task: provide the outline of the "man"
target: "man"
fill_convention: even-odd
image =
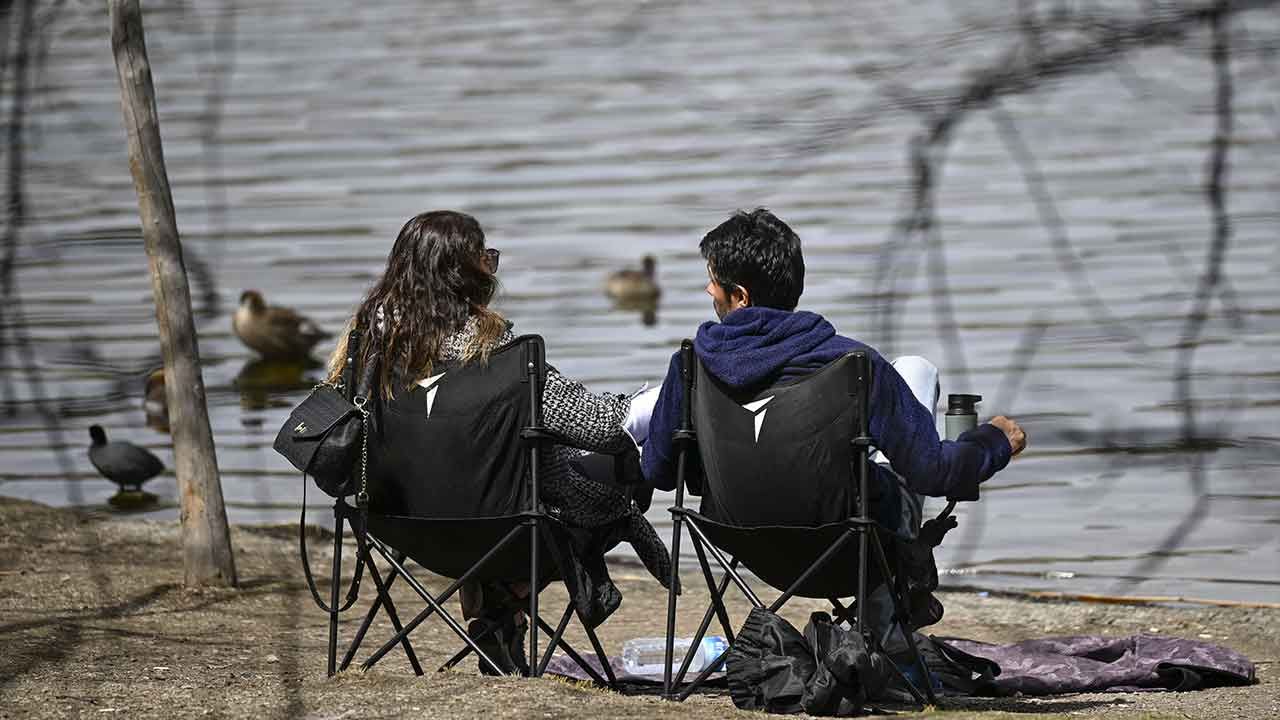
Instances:
[[[867,345],[837,334],[832,325],[816,313],[795,310],[803,290],[804,266],[799,237],[767,209],[737,213],[705,235],[699,249],[707,264],[709,294],[719,321],[702,324],[693,343],[701,364],[715,377],[734,388],[763,388],[812,373],[853,350],[867,350],[872,366],[869,427],[876,448],[888,459],[893,471],[877,465],[872,479],[886,489],[905,483],[905,490],[922,495],[966,499],[977,498],[977,486],[991,477],[1026,446],[1025,434],[1015,421],[999,415],[953,441],[939,440],[931,400],[936,400],[936,385],[911,388],[896,368]],[[675,487],[674,451],[670,435],[679,423],[684,400],[679,353],[673,357],[655,404],[642,457],[643,474],[654,487],[671,490]],[[930,378],[928,362],[914,357],[904,364],[915,377]]]
[[[934,412],[938,392],[936,368],[923,358],[909,357],[891,364],[867,345],[837,334],[833,326],[816,313],[795,310],[803,290],[804,264],[798,235],[766,209],[737,213],[705,235],[699,246],[707,265],[709,293],[719,322],[704,322],[695,335],[694,349],[707,372],[734,389],[760,390],[813,373],[853,350],[866,350],[872,367],[869,427],[874,446],[890,465],[872,464],[873,515],[909,543],[918,536],[927,547],[935,546],[949,525],[939,522],[927,532],[920,532],[920,495],[976,500],[979,487],[1026,447],[1025,434],[1015,421],[1000,415],[951,441],[939,439]],[[642,454],[642,469],[647,481],[656,488],[674,490],[676,477],[672,432],[680,422],[684,398],[680,358],[676,352],[656,398]],[[873,590],[868,605],[870,623],[884,631],[883,645],[902,647],[902,638],[892,627],[888,589],[883,585]],[[812,519],[816,523],[840,519],[831,516]],[[940,618],[940,607],[932,620],[913,623],[918,626]]]

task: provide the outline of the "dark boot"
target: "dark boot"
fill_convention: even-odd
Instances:
[[[471,622],[468,627],[468,634],[475,643],[498,667],[486,663],[482,658],[478,658],[478,666],[481,673],[488,676],[509,675],[518,671],[509,653],[501,622],[488,618],[480,618]]]
[[[468,634],[479,647],[498,667],[494,667],[482,659],[477,660],[479,669],[482,674],[492,676],[517,674],[527,677],[530,673],[524,639],[527,629],[527,622],[517,626],[513,612],[505,612],[500,614],[490,615],[472,621],[468,627]]]
[[[517,671],[523,676],[527,677],[531,675],[528,659],[528,653],[526,647],[526,638],[528,634],[528,622],[523,615],[519,615],[521,622],[517,624],[515,616],[514,612],[509,618],[505,627],[508,639],[507,645],[508,653]]]

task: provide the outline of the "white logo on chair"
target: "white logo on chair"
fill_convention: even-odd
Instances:
[[[416,383],[427,390],[426,407],[426,414],[428,418],[430,417],[438,389],[438,381],[447,373],[440,373],[421,380]]]
[[[773,400],[775,396],[770,397],[755,401],[742,405],[743,408],[754,414],[754,438],[757,443],[758,441],[762,426],[767,410],[766,405]]]

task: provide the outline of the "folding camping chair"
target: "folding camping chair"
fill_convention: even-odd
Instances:
[[[563,440],[543,426],[541,395],[547,372],[543,339],[529,334],[492,353],[487,362],[448,367],[379,408],[369,451],[371,471],[366,511],[339,499],[335,505],[335,536],[329,612],[328,675],[348,668],[379,612],[385,612],[396,632],[360,665],[368,670],[399,644],[416,674],[423,673],[409,636],[426,619],[438,614],[465,646],[438,669],[449,669],[473,652],[492,668],[499,668],[483,650],[461,625],[443,606],[467,581],[526,580],[530,585],[528,659],[531,675],[541,676],[558,646],[600,685],[616,686],[616,679],[593,627],[582,621],[603,675],[562,637],[576,609],[572,596],[554,628],[539,615],[538,590],[548,582],[568,576],[554,536],[559,523],[539,507],[539,485],[542,450]],[[344,525],[350,525],[357,539],[358,565],[347,605],[353,603],[361,571],[366,567],[377,594],[339,664],[337,660],[339,596]],[[401,577],[427,606],[407,623],[402,623],[389,589]],[[408,568],[408,558],[434,574],[454,580],[442,592],[432,595]],[[423,467],[423,477],[404,479],[380,467]],[[423,422],[387,423],[385,413],[416,414]],[[552,636],[545,653],[539,660],[539,631]],[[375,558],[391,568],[384,579]]]
[[[679,567],[682,530],[686,525],[711,598],[690,648],[673,678],[676,595],[668,595],[664,697],[683,701],[725,663],[727,649],[676,694],[713,619],[717,618],[732,649],[735,639],[723,599],[731,581],[754,607],[776,612],[795,596],[829,600],[836,621],[851,620],[860,635],[865,636],[861,599],[866,598],[870,580],[888,581],[896,615],[925,684],[923,692],[894,665],[893,669],[918,703],[936,703],[928,669],[908,627],[909,610],[902,585],[893,576],[880,535],[887,531],[869,516],[868,481],[870,367],[865,351],[851,352],[810,376],[747,394],[724,385],[701,366],[688,339],[681,350],[686,403],[674,438],[678,449],[676,499],[673,514],[673,568]],[[767,607],[738,569],[740,565],[783,594]],[[685,487],[702,495],[701,513],[684,507]],[[707,558],[708,552],[725,573],[717,585]],[[694,463],[701,463],[701,487],[696,486]],[[879,638],[870,635],[870,647],[881,650]]]

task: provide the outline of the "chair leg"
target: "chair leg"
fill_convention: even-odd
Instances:
[[[833,612],[833,622],[837,624],[847,621],[852,628],[856,622],[855,613],[857,608],[853,606],[847,607],[842,604],[838,598],[828,598],[829,602],[832,604]]]
[[[579,615],[579,619],[591,643],[605,676],[601,677],[571,645],[563,639],[563,633],[576,611],[576,604],[570,599],[557,627],[552,630],[540,617],[539,622],[546,631],[551,633],[551,638],[538,668],[539,677],[543,674],[554,654],[554,650],[558,647],[564,650],[566,654],[598,683],[614,689],[617,685],[617,679],[596,633]]]
[[[719,550],[707,540],[695,523],[690,521],[691,539],[696,549],[708,550],[725,571],[725,576],[722,580],[722,590],[720,595],[713,595],[713,601],[720,598],[721,604],[723,591],[728,589],[725,581],[732,580],[739,588],[754,607],[763,609],[764,605],[736,571],[737,559],[727,560]],[[733,646],[736,640],[730,640],[729,647],[710,663],[702,669],[696,677],[677,694],[669,698],[681,702],[685,700],[708,680],[711,675],[722,667],[729,651]],[[691,646],[686,656],[686,661],[678,678],[682,681],[695,649]]]
[[[924,693],[929,704],[937,706],[938,702],[932,687],[932,678],[927,664],[915,641],[914,635],[909,626],[909,611],[904,607],[908,601],[903,595],[899,593],[895,583],[889,583],[887,579],[891,577],[891,572],[886,554],[878,535],[872,532],[871,539],[877,551],[877,557],[883,574],[889,587],[894,608],[895,618],[906,640],[916,664],[921,674],[924,687]],[[926,698],[917,698],[923,703]]]
[[[724,651],[708,665],[702,669],[698,676],[683,689],[676,699],[682,702],[688,698],[694,691],[707,681],[710,676],[721,668],[727,659],[728,652],[732,649],[732,644],[730,647]]]
[[[926,697],[895,663],[889,660],[888,665],[893,674],[906,686],[909,692],[918,703],[922,706],[929,704]],[[871,640],[874,649],[887,657],[887,653],[883,647],[879,638],[872,635]]]
[[[726,563],[722,553],[707,541],[695,524],[691,522],[692,539],[712,595],[712,602],[717,612],[721,613],[721,621],[726,630],[730,646],[734,644],[735,640],[730,629],[726,611],[723,605],[722,596],[730,579],[734,580],[757,608],[763,605],[736,572],[737,559]],[[815,572],[829,561],[852,536],[852,531],[848,531],[813,563],[768,609],[772,612],[779,610],[794,594],[797,589]],[[724,662],[727,651],[704,669],[677,698],[683,701],[715,672]],[[703,550],[704,543],[725,569],[726,573],[719,590],[715,588]],[[696,649],[691,645],[676,679],[677,686],[683,679]],[[709,607],[694,641],[700,642],[709,625],[712,608]],[[673,639],[669,634],[668,643],[673,643]]]
[[[433,613],[438,614],[448,627],[484,661],[493,667],[499,667],[478,646],[457,621],[442,608],[440,603],[447,599],[450,593],[445,593],[439,601],[433,596],[409,573],[405,569],[401,563],[395,561],[391,556],[378,542],[371,539],[370,545],[390,564],[401,574],[414,590],[429,606],[393,638],[362,664],[362,669],[367,670],[375,664],[393,647],[398,644],[422,621]],[[485,561],[481,560],[473,569]],[[506,541],[495,547],[500,548]]]
[[[770,612],[777,612],[795,593],[812,574],[828,563],[851,538],[854,532],[850,530],[845,533],[805,570],[801,575],[772,605],[767,608]],[[749,589],[736,571],[737,559],[726,564],[722,553],[713,545],[709,543],[697,527],[696,523],[690,521],[692,539],[696,548],[704,544],[726,571],[726,578],[732,578],[743,590],[756,607],[766,609]],[[683,702],[714,673],[722,667],[735,641],[730,640],[729,647],[701,671],[698,676],[683,689],[676,699]],[[687,659],[691,658],[693,647]]]
[[[788,602],[810,577],[834,558],[845,544],[851,540],[856,532],[862,532],[862,541],[865,542],[865,530],[848,529],[815,560],[800,575],[767,609],[759,599],[735,570],[737,561],[727,561],[721,551],[707,539],[695,521],[690,520],[691,539],[696,548],[708,550],[726,571],[726,576],[735,582],[755,607],[775,613]],[[683,701],[723,665],[727,656],[727,650],[702,670],[696,678],[682,691],[676,699]],[[693,647],[686,659],[686,664],[692,655]],[[729,648],[733,649],[734,641],[730,639]],[[865,583],[865,578],[860,576],[859,581]]]
[[[451,669],[472,653],[472,646],[464,644],[463,648],[437,669],[437,672],[439,672]],[[488,628],[472,639],[477,643],[487,638],[498,631],[499,626],[495,624]]]
[[[529,595],[529,615],[531,619],[538,618],[539,572],[538,564],[540,539],[538,518],[531,519],[530,530],[531,545]],[[529,655],[528,662],[530,670],[534,677],[539,677],[541,673],[538,664],[538,623],[530,621],[529,626]]]
[[[729,617],[723,601],[723,597],[730,579],[728,573],[723,577],[719,588],[715,586],[710,566],[706,558],[705,553],[699,545],[695,543],[694,547],[709,591],[711,595],[711,605],[717,616],[727,639],[732,643],[734,635]],[[730,564],[730,569],[736,569],[738,561],[735,557]]]
[[[705,549],[710,552],[720,566],[726,570],[733,581],[751,604],[755,607],[761,609],[767,609],[764,604],[740,575],[731,568],[734,564],[713,544],[708,540],[695,521],[690,520],[689,525],[691,533],[691,540],[696,544],[700,544]]]
[[[370,536],[369,545],[392,566],[395,571],[406,578],[412,588],[428,605],[399,632],[376,651],[360,666],[366,671],[397,645],[405,637],[433,614],[439,610],[445,621],[456,634],[470,644],[470,639],[456,621],[441,609],[441,604],[447,601],[454,593],[522,532],[522,527],[516,526],[465,573],[442,592],[438,598],[430,596],[403,566],[403,554],[399,554],[401,559],[394,559],[379,541]]]
[[[365,637],[384,601],[384,593],[379,591],[372,605],[366,614],[354,638],[350,644],[338,668],[339,672],[344,671],[348,668]],[[386,579],[385,587],[387,596],[399,574],[393,569]],[[367,566],[373,567],[372,555],[367,553],[365,560]],[[405,554],[401,553],[397,557],[398,561],[404,563]]]
[[[615,690],[617,686],[617,679],[612,667],[595,630],[583,623],[584,629],[608,680],[608,687]]]
[[[573,616],[573,605],[572,600],[566,608],[556,628],[546,624],[542,619],[538,620],[544,630],[552,635],[549,646],[539,662],[538,669],[538,675],[545,673],[557,647],[560,647],[588,673],[591,674],[591,667],[584,665],[584,661],[563,638],[564,632]],[[436,674],[447,670],[461,662],[472,652],[470,644],[466,645],[436,670]],[[497,624],[476,636],[473,641],[479,642],[498,631]],[[603,651],[598,649],[598,655],[602,656],[602,660],[607,664],[608,660],[603,655]],[[606,684],[603,679],[598,679],[599,684]],[[595,634],[588,629],[589,637]],[[608,673],[612,675],[612,668]]]
[[[403,628],[390,593],[390,583],[384,584],[380,574],[370,559],[368,566],[369,570],[378,592],[379,598],[385,598],[384,602],[385,610],[397,634],[401,632]],[[424,674],[407,634],[402,637],[402,646],[415,675],[420,676]]]
[[[563,614],[549,642],[545,653],[541,661],[535,666],[530,666],[536,668],[535,677],[539,677],[544,673],[547,666],[554,655],[554,651],[560,641],[567,626],[573,615],[574,609],[574,604],[572,598],[567,605]]]
[[[562,639],[557,643],[561,649],[593,679],[597,683],[603,686],[608,686],[609,684],[574,648]],[[535,621],[545,633],[554,634],[554,628],[552,628],[539,617]]]
[[[700,551],[700,558],[705,579],[707,583],[711,598],[697,631],[693,637],[693,641],[686,652],[678,672],[675,677],[673,684],[677,687],[684,681],[698,646],[709,628],[711,621],[718,610],[724,612],[722,597],[728,586],[729,578],[727,572],[717,589],[704,555]],[[726,632],[726,637],[731,645],[734,641],[734,637],[728,626],[727,617],[723,617],[722,622]],[[696,543],[694,549],[699,549]]]
[[[672,680],[672,666],[674,659],[674,640],[677,605],[677,597],[676,590],[678,583],[680,561],[681,539],[684,516],[676,511],[673,518],[672,554],[671,559],[672,567],[668,585],[668,596],[664,674],[663,683],[663,698],[671,700],[673,691]]]
[[[332,677],[336,674],[339,597],[340,592],[342,547],[344,528],[344,520],[335,506],[335,523],[333,557],[331,583],[331,598],[329,620],[328,654],[327,659],[327,676]]]
[[[857,606],[855,629],[859,637],[865,637],[865,620],[863,611],[866,606],[867,590],[867,554],[869,550],[868,535],[870,529],[865,525],[859,525],[858,530],[859,535],[858,543],[857,592],[856,600]],[[864,496],[859,502],[864,514],[867,501]]]

